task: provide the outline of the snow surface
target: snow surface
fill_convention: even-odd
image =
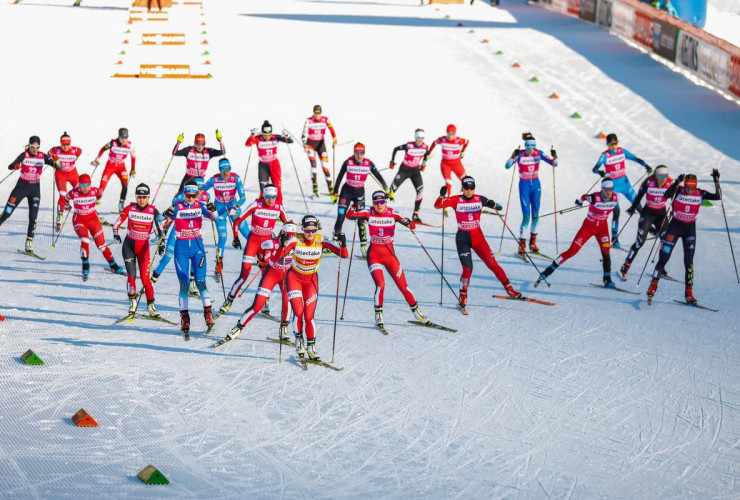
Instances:
[[[740,46],[740,3],[736,0],[709,0],[707,3],[707,20],[704,29],[708,32],[720,37],[737,46]]]
[[[698,226],[695,295],[721,312],[701,311],[673,303],[684,294],[681,284],[662,281],[653,307],[643,297],[589,287],[601,277],[597,246],[591,242],[551,278],[552,288],[533,289],[534,268],[510,256],[516,244],[507,236],[500,260],[515,287],[532,296],[558,303],[553,307],[489,299],[503,288],[477,259],[470,292],[470,317],[460,316],[447,289],[439,306],[439,276],[407,230],[398,229],[396,249],[424,311],[435,321],[459,328],[456,334],[414,327],[405,302],[391,283],[386,290],[387,338],[373,329],[372,282],[362,261],[353,261],[345,318],[338,328],[335,359],[342,373],[313,366],[303,373],[291,353],[264,339],[276,333],[276,324],[257,317],[236,342],[214,351],[204,336],[199,304],[192,303],[195,338],[186,344],[176,328],[146,321],[110,326],[126,312],[125,279],[104,272],[103,258],[93,249],[91,280],[81,283],[77,239],[68,223],[54,251],[50,249],[52,177],[45,173],[35,247],[47,262],[17,254],[24,241],[27,211],[21,208],[0,230],[0,315],[0,491],[3,498],[279,497],[544,498],[727,498],[740,496],[740,402],[738,289],[719,203],[702,209]],[[589,170],[604,147],[596,133],[616,131],[623,145],[652,164],[666,163],[674,174],[693,170],[709,190],[711,167],[721,169],[729,224],[738,248],[740,113],[737,104],[693,83],[598,28],[518,1],[492,9],[488,5],[415,7],[416,1],[209,1],[204,8],[213,80],[112,80],[125,30],[161,29],[156,23],[127,25],[126,1],[85,0],[78,10],[43,0],[0,6],[3,81],[0,152],[10,162],[31,134],[39,134],[46,150],[66,128],[83,151],[81,171],[120,126],[127,126],[139,154],[137,180],[156,185],[163,173],[176,135],[222,130],[234,169],[243,174],[248,130],[269,117],[276,129],[284,122],[296,135],[314,103],[321,103],[338,130],[339,141],[363,140],[370,158],[383,168],[393,147],[409,139],[420,125],[432,139],[451,121],[472,143],[464,162],[485,195],[505,203],[511,176],[502,166],[524,130],[532,130],[542,147],[558,147],[557,200],[563,209],[597,179]],[[328,258],[321,264],[317,320],[319,353],[331,357],[337,258]],[[177,282],[171,266],[155,288],[162,315],[177,321]],[[297,220],[304,210],[288,151],[280,149],[290,214]],[[442,182],[436,156],[425,173],[424,220],[441,222],[431,205]],[[558,217],[560,251],[564,250],[582,222],[583,211]],[[151,462],[173,482],[169,487],[143,486],[135,474]],[[460,269],[449,224],[445,240],[445,275],[455,286]],[[156,205],[163,209],[182,177],[183,161],[174,161]],[[252,299],[249,292],[218,323],[213,337],[222,338]],[[542,219],[539,242],[544,253],[556,254],[553,218]],[[130,43],[126,58],[162,62],[164,52]],[[82,406],[101,424],[97,429],[77,429],[69,419]],[[645,248],[624,286],[644,294],[648,281],[635,284],[649,252]],[[308,204],[329,229],[336,209],[324,198]],[[428,250],[439,260],[440,232],[427,228],[418,231]],[[552,210],[552,177],[543,167],[542,213]],[[227,285],[236,277],[241,254],[231,248],[226,254]],[[483,228],[496,251],[501,221],[486,215]],[[408,182],[400,190],[395,206],[409,214],[414,193]],[[118,186],[114,179],[102,205],[104,216],[112,220]],[[18,357],[30,347],[46,361],[43,367],[25,367]],[[298,148],[292,150],[305,191],[309,164]],[[514,190],[509,220],[516,231],[521,216]],[[680,248],[668,266],[675,277],[683,274]],[[172,28],[192,29],[190,17],[173,15]],[[248,192],[255,195],[255,159],[248,174]],[[221,288],[209,278],[212,298],[220,304]],[[191,56],[194,48],[172,49],[173,58]],[[11,191],[14,179],[0,185],[2,202]],[[634,220],[621,237],[628,244],[636,228]],[[614,271],[627,254],[614,250]],[[642,170],[632,164],[627,171],[634,182]],[[338,151],[337,163],[350,153],[346,145]]]

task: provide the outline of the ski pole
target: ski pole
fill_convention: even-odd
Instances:
[[[242,290],[237,297],[240,298],[251,285],[257,277],[257,276],[261,274],[261,270],[258,266],[257,271],[249,282]]]
[[[727,219],[722,195],[719,183],[719,179],[717,179],[716,182],[717,191],[719,192],[721,205],[722,210],[726,228],[727,234],[734,266],[738,283],[740,283],[740,274],[738,274],[738,269],[736,261],[734,254],[734,251],[730,235],[728,222]]]
[[[224,282],[222,256],[220,255],[220,251],[218,247],[218,243],[213,216],[212,212],[210,217],[215,247],[216,245],[216,256],[217,264],[220,264],[222,269],[220,283],[221,281],[223,295],[224,297],[224,302],[226,299],[226,295]]]
[[[254,148],[250,146],[250,148],[248,156],[248,160],[246,164],[245,171],[243,178],[243,181],[246,185],[247,179],[247,175],[249,166],[251,159],[253,149]]]
[[[617,234],[617,236],[613,239],[617,240],[625,228],[633,217],[634,213],[630,215],[628,219],[624,224],[623,226]]]
[[[455,299],[459,301],[459,297],[444,276],[442,272],[434,260],[413,229],[409,228],[412,234],[413,234],[420,246],[426,254],[434,266],[437,271],[440,275],[443,282],[447,284],[448,287],[455,297]]]
[[[287,274],[286,269],[283,269],[283,286],[281,290],[281,301],[282,303],[283,294],[287,294]],[[278,336],[280,341],[279,344],[279,363],[283,362],[282,361],[282,345],[283,343],[282,340],[280,331]],[[285,247],[282,247],[283,251],[283,258],[285,258]],[[282,317],[281,319],[281,327],[282,325]],[[283,313],[281,310],[281,316]],[[287,303],[290,304],[290,302]]]
[[[504,221],[507,221],[508,213],[513,186],[513,182],[515,177],[516,168],[512,168],[512,173],[509,192],[507,200],[506,208],[504,217]],[[500,243],[498,251],[498,255],[501,255],[501,251],[502,247],[504,232],[504,226],[502,228],[500,239]]]
[[[355,241],[356,237],[357,227],[359,223],[359,219],[356,219],[355,224],[350,252],[350,257],[348,269],[348,273],[346,279],[345,290],[344,294],[342,310],[340,319],[344,321],[344,313],[345,309],[348,286],[351,272],[351,267],[353,259]]]
[[[334,362],[335,347],[336,339],[336,333],[338,313],[338,300],[340,287],[341,264],[342,260],[341,251],[342,247],[340,247],[340,252],[339,257],[337,277],[337,282],[335,300],[335,306],[334,323],[332,345],[332,355],[331,362]],[[345,249],[346,247],[346,241],[345,243]]]
[[[442,223],[441,254],[441,263],[442,269],[440,272],[441,279],[440,282],[440,300],[439,305],[441,306],[443,303],[443,289],[442,284],[443,280],[446,281],[443,271],[444,267],[444,252],[445,230],[445,209],[443,206],[442,211]],[[431,256],[427,253],[428,254],[431,260]],[[422,243],[419,241],[420,245]],[[453,292],[454,295],[454,289]]]
[[[54,239],[52,243],[51,248],[54,249],[55,247],[56,242],[61,234],[62,231],[68,217],[72,210],[70,209],[67,213],[64,219],[59,231]]]
[[[556,189],[556,182],[555,169],[554,165],[552,169],[553,187],[553,207],[555,212],[554,217],[555,234],[556,246],[556,254],[559,254],[558,230],[557,219],[557,212]],[[552,151],[552,146],[551,149]]]
[[[174,158],[174,154],[173,153],[169,162],[161,179],[154,196],[152,199],[151,203],[153,204],[157,197],[159,191],[162,185],[166,175]]]
[[[639,284],[643,276],[654,249],[657,242],[661,239],[661,245],[658,246],[658,254],[662,246],[662,232],[663,228],[669,220],[671,218],[670,215],[666,215],[662,222],[660,227],[657,233],[654,241],[644,266],[638,279],[637,286]],[[671,207],[671,211],[667,213],[672,213],[673,202],[675,198],[678,193],[678,188],[676,192],[670,202]]]
[[[540,215],[537,217],[541,218],[557,214],[562,214],[574,211],[579,210],[588,206],[588,205],[583,204],[585,205],[576,205],[560,210],[556,212],[552,212]],[[483,212],[486,213],[492,213],[490,212]]]
[[[55,206],[57,205],[56,200],[56,187],[55,176],[53,176],[52,179],[53,188],[52,203],[51,209],[52,219],[51,228],[52,226],[52,234],[54,234],[55,230],[55,222],[57,209],[56,211]]]
[[[334,143],[332,146],[332,185],[334,185],[335,181],[335,169],[336,161],[335,163],[336,153],[335,155],[336,146]]]
[[[1,180],[0,179],[0,184],[1,184],[17,171],[18,170],[13,170]]]
[[[511,229],[505,221],[499,212],[494,208],[496,214],[502,221],[505,227],[509,232],[514,240],[517,241],[517,239],[515,235]],[[534,267],[538,274],[538,278],[542,276],[542,273],[533,261],[525,249],[524,254],[529,262]],[[549,282],[543,278],[543,281],[550,287]]]
[[[293,158],[292,151],[290,147],[290,144],[287,144],[286,146],[289,152],[291,160],[291,162],[293,166],[296,177],[297,182],[299,186],[304,203],[306,209],[306,213],[310,212],[308,208],[307,202],[302,187],[295,163]]]

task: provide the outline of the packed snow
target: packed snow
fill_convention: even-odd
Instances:
[[[431,320],[460,330],[454,334],[415,326],[404,299],[389,279],[386,290],[386,337],[373,328],[373,285],[364,261],[353,259],[344,320],[337,325],[335,361],[341,373],[314,366],[303,372],[292,350],[265,340],[277,334],[277,324],[258,316],[235,341],[212,350],[251,302],[254,284],[206,339],[200,303],[192,298],[193,340],[185,344],[177,327],[142,320],[113,326],[127,311],[125,279],[106,272],[101,253],[91,248],[92,275],[82,283],[78,240],[69,223],[52,251],[52,174],[42,176],[42,203],[34,246],[45,262],[21,254],[28,214],[24,204],[0,229],[0,425],[0,498],[136,498],[147,497],[276,498],[515,498],[727,498],[740,496],[740,396],[739,293],[720,202],[701,209],[697,226],[694,294],[718,313],[682,306],[683,285],[662,279],[652,307],[644,301],[652,263],[638,285],[652,242],[643,247],[625,284],[635,295],[588,286],[601,280],[598,245],[592,240],[549,279],[553,286],[532,288],[538,272],[514,256],[516,242],[505,232],[500,261],[515,288],[532,297],[557,303],[554,307],[491,299],[504,289],[476,257],[467,317],[461,316],[445,286],[440,306],[440,276],[410,233],[399,225],[395,248],[423,310]],[[590,170],[605,147],[599,133],[617,132],[623,145],[652,165],[667,164],[672,175],[694,171],[702,188],[712,191],[711,168],[720,169],[727,218],[735,249],[740,251],[740,110],[736,103],[692,82],[601,29],[516,0],[499,6],[417,6],[417,0],[358,1],[348,0],[204,1],[208,46],[202,46],[196,6],[176,5],[169,22],[128,23],[128,1],[85,0],[79,9],[59,0],[28,1],[0,5],[0,63],[4,69],[0,147],[5,165],[21,152],[30,135],[39,134],[46,152],[66,129],[83,152],[77,169],[91,173],[89,163],[120,126],[128,127],[138,154],[136,180],[155,187],[164,173],[177,135],[204,132],[212,147],[219,127],[235,172],[243,175],[249,153],[243,141],[265,119],[296,134],[317,102],[335,125],[340,142],[361,140],[378,168],[386,168],[392,149],[424,127],[429,143],[452,122],[471,143],[463,162],[483,194],[506,205],[511,175],[503,166],[525,130],[533,132],[541,149],[558,148],[557,206],[566,209],[598,179]],[[317,322],[319,354],[331,359],[338,258],[326,257],[321,265]],[[288,215],[297,220],[305,213],[298,182],[310,193],[308,161],[299,147],[288,148],[280,146]],[[584,210],[558,216],[557,249],[553,217],[540,220],[539,241],[543,254],[564,252],[583,220]],[[186,61],[193,73],[212,73],[213,79],[116,79],[111,74],[142,64]],[[431,207],[442,183],[438,152],[426,168],[422,220],[441,225],[441,214]],[[154,287],[159,311],[178,322],[177,283],[172,264]],[[193,34],[185,48],[139,46],[140,34],[166,30]],[[460,270],[451,218],[446,220],[444,274],[456,288]],[[155,205],[164,211],[184,172],[184,159],[174,160]],[[307,203],[329,235],[337,210],[324,195]],[[135,475],[151,463],[171,480],[170,486],[144,486]],[[424,227],[416,233],[438,263],[442,244],[440,229]],[[553,211],[552,168],[542,165],[542,214]],[[210,293],[217,307],[224,297],[212,275],[214,252],[210,228],[206,223]],[[484,214],[483,229],[495,253],[503,227],[497,217]],[[229,246],[225,258],[226,287],[236,278],[242,254]],[[114,221],[119,181],[113,179],[99,211]],[[392,206],[410,216],[415,192],[407,181]],[[96,428],[76,428],[69,417],[83,407],[101,424]],[[522,216],[515,184],[507,220],[516,233]],[[683,279],[682,250],[676,249],[667,269]],[[248,196],[257,196],[255,157],[246,178]],[[46,364],[25,366],[19,357],[32,348]],[[5,203],[17,177],[0,184],[0,202]],[[632,220],[620,237],[625,248],[636,235]],[[612,267],[615,274],[627,253],[612,249]],[[337,149],[337,168],[352,151],[347,144]],[[630,163],[627,174],[634,183],[644,171]],[[340,270],[342,294],[349,265],[345,259]],[[343,226],[351,241],[353,222]]]

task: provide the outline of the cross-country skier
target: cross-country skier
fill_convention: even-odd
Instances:
[[[311,167],[311,174],[314,196],[318,197],[317,168],[317,154],[320,161],[330,195],[334,193],[331,176],[328,166],[329,162],[328,157],[327,150],[324,138],[328,129],[332,137],[333,147],[336,147],[337,140],[335,131],[327,116],[322,116],[322,107],[318,104],[313,107],[313,115],[308,117],[305,122],[301,139],[305,151],[308,156]]]
[[[261,126],[261,134],[256,128],[252,129],[250,137],[246,141],[246,147],[256,146],[259,160],[258,167],[258,178],[261,192],[268,183],[271,183],[277,187],[280,194],[282,191],[282,178],[280,162],[277,157],[278,143],[283,142],[290,145],[293,141],[288,135],[287,130],[283,130],[281,135],[273,134],[271,124],[266,119]]]
[[[55,171],[55,181],[59,196],[57,203],[56,222],[56,231],[59,232],[61,227],[63,213],[67,205],[65,197],[67,193],[67,183],[73,188],[78,187],[79,181],[79,176],[76,167],[76,162],[82,152],[81,148],[71,145],[71,138],[65,130],[60,139],[60,146],[55,146],[48,151],[47,155],[51,157],[57,157],[61,165],[61,169]]]
[[[518,146],[507,161],[505,167],[507,170],[516,164],[519,171],[519,189],[520,203],[523,215],[523,219],[520,228],[518,254],[524,255],[526,247],[526,237],[525,232],[529,228],[530,236],[529,249],[534,252],[539,252],[536,240],[540,206],[541,192],[541,186],[539,176],[539,169],[540,161],[543,160],[555,168],[558,164],[556,151],[551,147],[551,157],[539,150],[533,134],[526,132],[521,135],[525,146],[524,152]],[[530,213],[531,215],[531,230],[530,227]]]
[[[251,230],[244,247],[241,273],[231,288],[224,303],[221,307],[219,313],[224,314],[229,310],[237,294],[247,282],[252,266],[256,261],[256,256],[263,242],[271,239],[275,225],[278,220],[285,224],[288,220],[281,201],[278,197],[278,188],[272,184],[266,184],[263,189],[261,196],[249,205],[242,215],[233,223],[233,239],[232,244],[236,249],[241,249],[241,242],[239,238],[240,225],[249,217],[251,217]]]
[[[150,190],[148,185],[142,183],[137,186],[135,191],[136,201],[124,208],[113,227],[114,238],[116,242],[121,243],[121,238],[118,232],[124,221],[128,220],[126,237],[122,245],[122,252],[128,277],[129,314],[134,314],[137,306],[136,293],[136,270],[138,261],[139,276],[146,295],[149,315],[153,317],[159,317],[154,301],[154,293],[149,271],[150,262],[149,239],[152,230],[156,230],[156,235],[159,242],[157,251],[161,256],[164,252],[164,245],[161,241],[162,232],[159,224],[163,217],[154,206],[149,204]]]
[[[265,253],[267,264],[256,293],[252,304],[244,312],[225,339],[229,341],[237,337],[243,328],[260,312],[267,302],[272,291],[277,284],[281,292],[282,300],[282,310],[279,336],[281,340],[291,340],[287,333],[289,306],[289,302],[287,290],[287,273],[293,262],[293,251],[296,241],[297,226],[291,221],[282,226],[279,237],[262,241],[261,251]]]
[[[99,165],[103,154],[108,150],[108,159],[101,178],[99,188],[102,196],[111,177],[116,174],[122,184],[118,208],[119,213],[123,210],[128,188],[129,174],[132,179],[135,175],[136,154],[134,146],[129,140],[129,133],[127,128],[120,128],[118,132],[118,138],[110,141],[103,146],[99,152],[97,157],[90,164],[96,167]],[[125,160],[130,156],[131,165],[130,174],[126,171]]]
[[[452,176],[453,172],[461,181],[466,175],[465,169],[461,161],[469,144],[469,140],[456,136],[457,130],[455,124],[449,124],[446,129],[446,135],[440,137],[433,142],[424,158],[423,163],[426,163],[437,145],[439,145],[442,151],[442,157],[440,165],[441,170],[447,189],[445,197],[450,197],[452,190]]]
[[[618,205],[619,196],[614,191],[614,182],[610,179],[602,179],[600,191],[589,194],[584,194],[575,202],[581,206],[585,200],[589,203],[588,211],[586,217],[569,248],[555,259],[549,267],[545,269],[536,282],[535,286],[552,274],[558,267],[578,253],[582,247],[592,236],[596,238],[600,246],[602,256],[603,278],[604,287],[615,288],[616,286],[611,279],[611,267],[610,250],[611,246],[609,234],[608,219],[609,215]]]
[[[420,312],[418,302],[407,284],[406,278],[393,246],[395,228],[396,222],[414,230],[415,223],[399,214],[387,206],[388,195],[383,191],[375,191],[372,195],[372,208],[355,211],[355,206],[351,206],[347,214],[348,219],[362,218],[368,221],[368,228],[370,236],[370,245],[367,254],[367,265],[375,285],[374,303],[375,309],[375,321],[378,328],[384,329],[383,306],[383,301],[385,286],[383,271],[384,267],[402,293],[416,320],[424,323],[429,320]]]
[[[299,357],[303,358],[307,353],[310,359],[320,360],[315,348],[315,336],[314,313],[317,306],[319,285],[318,280],[318,269],[324,249],[327,249],[343,258],[348,258],[345,234],[338,234],[338,245],[326,237],[318,233],[318,219],[312,215],[305,215],[302,220],[302,234],[297,235],[293,250],[293,262],[287,276],[288,295],[295,317],[295,336],[296,350]],[[304,329],[306,334],[305,342],[303,336]]]
[[[621,194],[632,203],[634,201],[636,194],[626,174],[626,160],[630,160],[638,163],[643,166],[648,174],[652,173],[652,168],[643,160],[637,157],[625,148],[618,147],[618,139],[616,133],[609,133],[606,138],[606,142],[608,149],[601,153],[599,159],[593,168],[593,173],[600,175],[603,178],[607,178],[613,181],[614,187],[614,192]],[[619,232],[619,222],[620,208],[618,204],[614,209],[613,213],[612,228],[612,246],[619,249],[621,245],[616,239]]]
[[[34,235],[40,202],[40,180],[44,165],[49,165],[58,170],[62,167],[58,160],[40,151],[40,138],[36,136],[31,136],[25,150],[14,159],[8,166],[8,170],[20,170],[20,176],[14,188],[11,192],[4,210],[0,216],[0,226],[8,219],[23,199],[27,199],[29,211],[29,219],[25,249],[26,253],[33,254],[32,242]]]
[[[628,254],[620,270],[620,276],[622,280],[626,280],[627,274],[635,257],[650,233],[655,234],[660,237],[658,233],[663,230],[667,214],[667,199],[665,194],[674,182],[668,175],[668,168],[664,165],[659,165],[652,176],[648,177],[641,185],[631,207],[626,212],[632,217],[636,211],[640,213],[636,240],[629,250]],[[640,202],[645,196],[645,205],[640,208]]]
[[[205,178],[209,162],[213,158],[225,155],[226,151],[222,141],[222,133],[217,129],[216,132],[216,138],[221,149],[215,149],[205,146],[206,140],[204,133],[196,133],[193,145],[184,147],[179,149],[180,145],[184,139],[184,134],[178,135],[176,144],[171,155],[186,158],[186,169],[185,174],[178,189],[178,193],[182,192],[185,183],[198,177]]]
[[[394,148],[389,166],[390,170],[395,167],[395,159],[397,152],[404,151],[405,155],[402,164],[392,182],[390,188],[390,192],[395,193],[400,186],[406,179],[410,179],[416,191],[415,205],[412,220],[415,222],[422,222],[419,216],[419,211],[423,197],[423,181],[421,173],[425,170],[426,166],[424,159],[428,150],[428,146],[424,143],[425,135],[424,129],[415,129],[414,141],[407,142]]]
[[[679,238],[682,238],[685,272],[685,302],[692,304],[698,302],[693,295],[693,283],[694,279],[693,260],[696,242],[696,220],[703,200],[719,200],[722,196],[719,181],[720,175],[718,169],[714,169],[711,174],[715,184],[715,193],[711,193],[702,189],[697,189],[697,178],[695,174],[680,174],[674,184],[666,191],[665,196],[668,200],[675,196],[672,207],[672,216],[667,228],[662,236],[659,260],[655,267],[650,285],[647,292],[648,299],[652,299],[657,289],[659,280],[663,273],[666,265]]]
[[[333,235],[335,242],[342,230],[343,223],[348,209],[352,203],[364,210],[365,202],[365,184],[369,173],[382,185],[384,191],[388,193],[389,197],[393,200],[393,193],[389,191],[388,187],[374,163],[365,157],[365,146],[359,142],[354,145],[354,155],[344,161],[335,181],[332,197],[332,203],[339,201],[337,218],[334,226]],[[367,251],[367,221],[362,218],[358,219],[362,255],[365,256]],[[339,187],[346,173],[347,178],[340,191]]]
[[[199,188],[195,182],[189,181],[183,188],[184,201],[178,201],[165,211],[164,216],[174,220],[174,229],[176,236],[174,255],[177,276],[180,284],[179,299],[179,304],[181,316],[181,329],[187,340],[190,328],[189,303],[189,270],[194,271],[196,285],[204,308],[204,318],[209,332],[214,324],[211,302],[206,281],[206,254],[201,235],[203,217],[213,219],[216,208],[211,202],[205,203],[197,200],[199,193]]]
[[[102,253],[112,272],[119,274],[124,274],[123,269],[119,267],[106,243],[102,227],[97,214],[96,204],[101,195],[99,188],[91,186],[91,177],[87,174],[82,174],[78,179],[78,186],[65,194],[64,204],[69,204],[74,211],[74,215],[72,220],[74,229],[81,241],[80,254],[82,261],[82,272],[83,280],[87,280],[90,270],[89,256],[90,236],[97,247]]]
[[[231,171],[229,159],[223,158],[219,162],[219,172],[207,180],[203,187],[204,192],[213,189],[214,195],[214,203],[218,212],[216,223],[218,238],[217,246],[218,250],[215,273],[219,280],[222,273],[222,265],[227,239],[227,219],[233,223],[241,214],[241,208],[246,200],[242,181],[239,175]],[[246,238],[250,237],[248,224],[240,225],[240,233]]]
[[[476,184],[474,178],[466,175],[462,180],[463,194],[453,196],[448,198],[446,195],[450,187],[449,183],[440,189],[440,195],[433,206],[438,209],[449,207],[453,208],[456,213],[458,229],[456,236],[456,244],[458,255],[463,269],[460,281],[460,289],[459,306],[465,314],[467,298],[467,293],[472,274],[473,267],[472,250],[476,253],[488,268],[492,271],[502,284],[509,296],[515,298],[519,298],[523,295],[513,288],[505,272],[497,262],[486,240],[480,226],[480,217],[484,206],[498,211],[502,210],[502,206],[493,200],[475,193]]]

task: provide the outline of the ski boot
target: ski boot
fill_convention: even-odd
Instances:
[[[658,287],[659,279],[657,278],[653,278],[647,291],[647,296],[649,301],[652,299],[656,292]]]
[[[313,180],[312,182],[313,194],[315,198],[319,198],[318,184],[316,180]]]
[[[559,266],[554,262],[547,268],[546,268],[544,272],[542,272],[537,280],[534,284],[535,289],[541,282],[546,280]]]
[[[33,253],[33,239],[31,238],[27,238],[25,244],[25,252],[28,253]]]
[[[421,313],[418,303],[417,303],[412,306],[411,305],[411,310],[416,320],[422,323],[426,323],[429,321],[428,318]]]
[[[219,315],[223,315],[227,313],[229,310],[233,302],[234,298],[230,295],[228,295],[226,299],[222,305],[219,310]]]
[[[129,315],[134,315],[137,309],[137,302],[135,294],[134,296],[129,296]]]
[[[539,249],[536,243],[536,240],[537,234],[533,233],[530,234],[530,238],[529,249],[533,252],[539,252]]]
[[[288,322],[286,321],[280,323],[279,332],[279,337],[280,341],[290,341],[290,337],[288,334],[287,330],[288,326]]]
[[[467,299],[467,292],[465,291],[461,291],[459,297],[458,307],[460,308],[463,313],[463,314],[467,315],[466,307]]]
[[[304,358],[306,353],[306,346],[303,337],[301,333],[297,333],[295,337],[296,352],[299,357],[300,358]]]
[[[269,305],[270,298],[268,297],[265,302],[261,310],[261,313],[264,314],[269,315],[270,313],[270,303]]]
[[[217,283],[221,281],[222,275],[222,260],[218,257],[216,257],[215,269],[214,272],[215,278]]]
[[[512,286],[509,281],[506,281],[503,285],[509,297],[516,299],[520,299],[522,297],[522,293],[515,290]]]
[[[87,281],[88,278],[90,273],[90,267],[89,260],[87,259],[83,259],[82,262],[82,275],[83,281]]]
[[[114,261],[110,261],[109,263],[109,267],[111,271],[115,274],[119,275],[123,275],[126,274],[123,268],[122,268]]]
[[[125,200],[119,200],[118,208],[118,212],[121,213],[122,211],[123,213],[124,207]]]
[[[685,288],[685,299],[687,303],[691,304],[695,304],[697,303],[697,299],[693,296],[693,289],[692,285],[686,285]]]
[[[419,216],[418,211],[415,211],[412,216],[412,221],[416,223],[423,223]]]
[[[380,328],[384,328],[384,319],[383,314],[382,307],[375,307],[375,322],[376,326]]]
[[[621,267],[619,273],[620,277],[622,281],[626,281],[627,277],[627,274],[631,266],[631,262],[625,261],[623,265]]]
[[[189,311],[187,310],[182,310],[180,311],[181,315],[181,330],[184,334],[188,335],[190,328],[190,322]]]
[[[307,344],[307,352],[308,356],[311,360],[320,361],[320,357],[316,351],[315,344],[315,339],[308,339]]]
[[[148,312],[150,317],[155,318],[160,318],[160,315],[156,309],[154,300],[147,302]]]
[[[519,243],[517,254],[522,256],[525,254],[526,246],[526,239],[524,238],[520,238]]]
[[[366,243],[361,243],[361,248],[360,246],[361,252],[362,259],[363,258],[367,258],[368,246],[369,245],[365,242]]]
[[[156,283],[160,275],[155,272],[153,272],[150,278],[150,280],[152,284]]]
[[[231,341],[237,338],[241,332],[241,331],[243,327],[237,322],[237,323],[232,329],[226,336],[224,340],[227,341]]]
[[[621,248],[621,244],[618,239],[613,239],[611,243],[611,247],[613,248],[617,248],[617,249]]]
[[[209,329],[215,325],[215,321],[213,317],[212,310],[212,306],[210,305],[204,307],[204,317],[206,325]]]
[[[616,288],[616,287],[615,283],[611,280],[611,273],[604,273],[603,278],[604,287],[612,289]]]

